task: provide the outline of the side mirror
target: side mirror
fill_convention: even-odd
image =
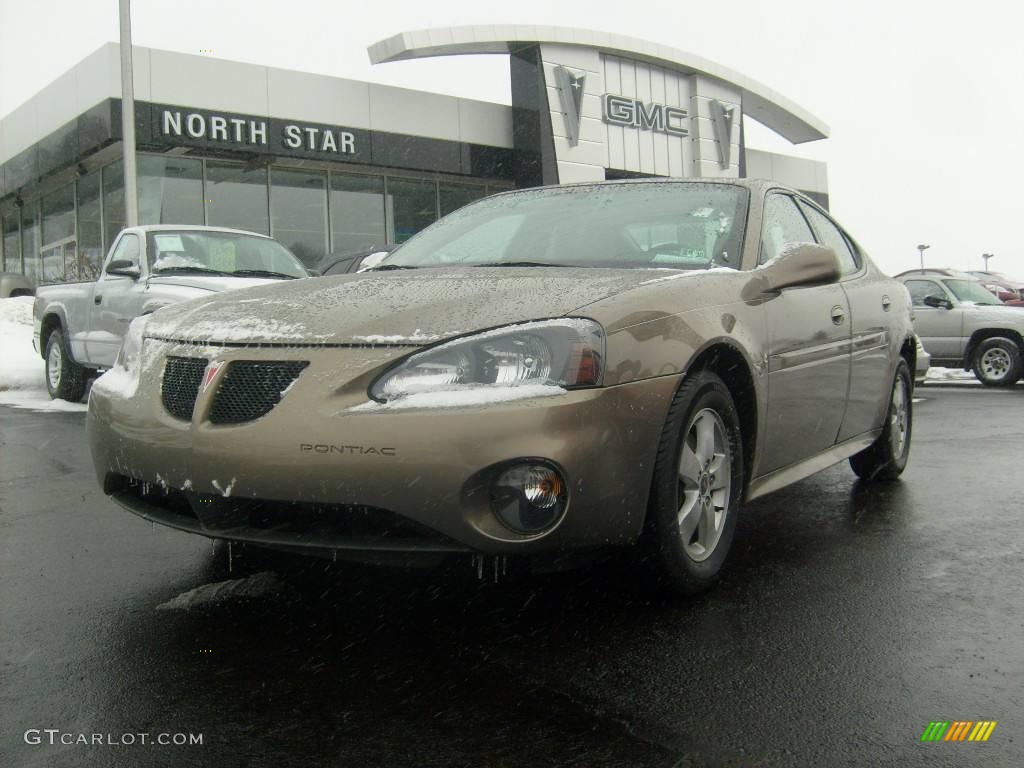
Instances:
[[[933,308],[938,308],[950,310],[953,308],[952,302],[946,298],[934,295],[928,295],[924,297],[923,302],[926,306]]]
[[[124,276],[136,279],[140,278],[141,272],[137,264],[129,260],[119,259],[111,261],[107,266],[106,274],[111,275]]]
[[[839,262],[833,249],[813,243],[795,243],[787,246],[783,253],[768,263],[756,269],[751,273],[752,281],[743,292],[744,299],[749,301],[767,293],[773,293],[792,287],[821,285],[836,282],[840,275]]]

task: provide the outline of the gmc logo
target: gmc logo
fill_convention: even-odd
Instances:
[[[602,114],[604,121],[610,124],[662,132],[678,136],[688,136],[688,130],[684,125],[689,113],[685,110],[657,103],[647,104],[639,100],[611,94],[604,94],[602,101]]]

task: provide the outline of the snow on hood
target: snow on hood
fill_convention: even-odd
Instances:
[[[149,280],[150,285],[171,285],[204,290],[212,292],[221,292],[231,290],[248,288],[279,283],[282,279],[270,278],[233,277],[229,276],[210,275],[167,274],[169,275],[154,275]]]
[[[154,314],[145,332],[150,337],[207,343],[287,343],[423,345],[465,333],[525,321],[562,316],[585,305],[637,287],[652,277],[650,269],[460,268],[360,274],[284,282],[245,291],[234,291],[192,301]]]

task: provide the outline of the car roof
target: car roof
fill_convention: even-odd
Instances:
[[[894,275],[895,278],[901,278],[917,276],[932,277],[951,277],[975,282],[979,282],[977,278],[966,272],[949,268],[927,268],[923,270],[919,269],[908,270]]]
[[[809,199],[806,194],[796,189],[768,179],[752,178],[706,177],[645,177],[641,178],[589,181],[561,184],[553,184],[537,187],[530,187],[505,191],[492,196],[520,194],[539,190],[590,187],[613,187],[626,185],[675,183],[676,184],[713,184],[744,187],[752,192],[763,193],[771,189],[782,189]]]

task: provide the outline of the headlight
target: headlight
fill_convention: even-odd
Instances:
[[[144,341],[144,330],[150,316],[146,315],[135,318],[131,321],[114,365],[121,368],[133,374],[137,372]]]
[[[375,400],[386,401],[421,392],[433,392],[485,385],[508,387],[524,385],[548,385],[570,388],[598,386],[602,383],[605,341],[604,332],[599,324],[590,320],[571,318],[530,322],[502,328],[455,340],[411,356],[400,365],[388,371],[371,386],[369,394]]]

